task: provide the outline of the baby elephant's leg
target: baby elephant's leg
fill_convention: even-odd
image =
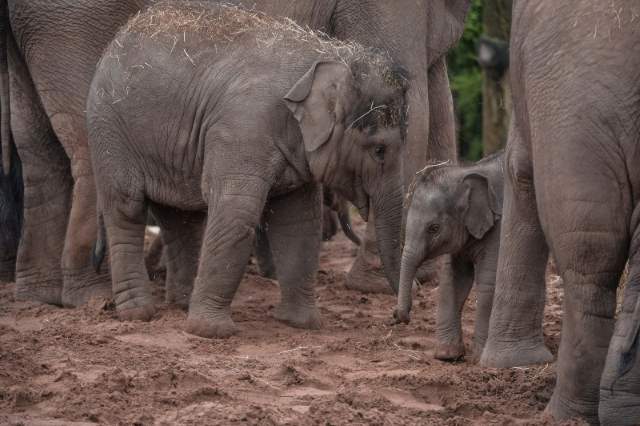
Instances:
[[[467,261],[452,255],[451,272],[443,274],[439,287],[439,296],[437,312],[437,323],[436,327],[437,347],[434,355],[436,359],[454,361],[464,356],[465,352],[462,333],[461,320],[461,312],[473,283],[473,265]]]
[[[197,277],[194,286],[190,301],[187,328],[187,332],[204,337],[229,337],[237,331],[231,316],[230,306],[247,265],[255,237],[255,229],[259,222],[269,188],[265,179],[254,175],[236,174],[208,177],[208,188],[204,188],[208,204],[207,221],[203,237]]]
[[[266,219],[268,232],[282,295],[281,302],[274,314],[276,318],[295,327],[316,329],[321,326],[320,315],[316,307],[313,287],[318,266],[318,260],[321,241],[321,215],[320,192],[316,184],[304,187],[288,195],[269,202]]]
[[[139,199],[111,196],[103,211],[105,225],[107,230],[113,286],[113,295],[115,300],[118,317],[123,320],[149,320],[155,313],[154,301],[149,287],[148,278],[144,262],[144,238],[146,223],[146,210],[141,196]]]

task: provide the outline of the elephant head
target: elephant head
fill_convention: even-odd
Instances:
[[[411,306],[411,287],[418,267],[426,260],[446,254],[452,254],[461,251],[469,241],[482,239],[488,231],[492,229],[501,215],[502,205],[502,179],[493,179],[479,168],[464,168],[443,164],[425,168],[416,175],[408,198],[409,204],[406,220],[404,245],[402,253],[400,284],[397,309],[395,313],[396,319],[408,323]]]
[[[397,291],[399,271],[403,189],[402,162],[406,117],[404,98],[406,78],[401,70],[396,68],[385,55],[367,49],[367,53],[354,54],[342,61],[318,61],[295,84],[285,97],[285,102],[299,124],[310,171],[315,179],[351,202],[358,208],[364,220],[368,220],[370,204],[375,218],[378,245],[387,278],[393,290]]]

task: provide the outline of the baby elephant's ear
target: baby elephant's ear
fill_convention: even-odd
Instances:
[[[338,122],[343,121],[344,113],[340,100],[344,97],[341,93],[345,91],[350,72],[343,63],[320,61],[313,64],[311,68],[303,75],[284,97],[285,103],[300,125],[306,151],[311,152],[316,150],[330,139]]]
[[[470,173],[464,177],[463,184],[466,188],[463,193],[467,203],[464,215],[464,220],[466,228],[473,237],[480,240],[494,225],[498,217],[496,210],[496,195],[487,178],[481,174],[475,173]],[[463,204],[466,201],[462,200]]]

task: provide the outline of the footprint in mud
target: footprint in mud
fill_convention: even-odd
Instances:
[[[383,389],[379,391],[385,398],[395,405],[405,408],[418,410],[421,411],[442,411],[446,408],[442,405],[426,402],[415,397],[412,393],[395,389]]]

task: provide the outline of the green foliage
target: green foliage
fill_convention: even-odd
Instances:
[[[459,150],[461,157],[467,160],[476,160],[481,158],[483,150],[482,143],[482,71],[476,59],[476,42],[483,32],[482,15],[482,0],[473,0],[465,25],[465,29],[459,44],[448,54],[448,64],[449,76],[454,100],[458,130]]]

